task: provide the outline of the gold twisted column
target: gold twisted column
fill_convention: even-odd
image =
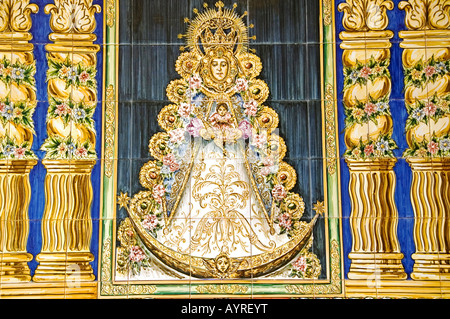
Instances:
[[[93,32],[96,28],[95,13],[100,12],[101,7],[92,4],[92,0],[61,0],[45,6],[45,12],[50,15],[50,27],[55,32],[50,34],[49,39],[54,42],[46,46],[49,67],[47,73],[49,104],[47,119],[47,128],[48,138],[41,147],[46,153],[43,163],[47,170],[45,184],[46,204],[42,221],[42,234],[43,242],[41,251],[36,258],[39,263],[33,278],[34,281],[72,281],[81,282],[95,280],[90,262],[95,258],[90,251],[90,244],[92,233],[91,206],[93,195],[91,180],[92,169],[96,162],[95,144],[96,140],[93,117],[97,101],[97,84],[95,78],[96,72],[98,45],[93,44],[96,38]],[[76,23],[82,19],[83,23]]]
[[[392,150],[397,147],[391,136],[393,123],[389,108],[389,101],[391,90],[391,78],[388,68],[390,61],[390,43],[393,33],[384,29],[388,26],[387,10],[393,10],[393,1],[377,0],[348,0],[337,7],[344,12],[343,25],[347,31],[340,32],[341,44],[343,51],[344,83],[343,102],[345,110],[345,141],[347,149],[344,155],[350,171],[349,191],[352,205],[350,221],[353,242],[350,254],[351,266],[348,275],[348,279],[367,279],[375,274],[378,279],[405,279],[406,277],[401,261],[404,257],[400,250],[397,234],[398,213],[394,200],[394,194],[396,179],[393,169],[396,162]]]
[[[405,81],[405,104],[409,115],[406,124],[406,137],[409,148],[404,152],[404,156],[411,167],[413,176],[410,195],[415,216],[414,239],[416,250],[412,257],[415,262],[411,277],[416,280],[450,280],[450,108],[450,23],[449,10],[450,2],[445,0],[401,1],[398,7],[406,11],[405,24],[408,29],[398,34],[403,40],[399,45],[404,49],[402,59]]]
[[[30,271],[27,262],[32,261],[32,255],[26,251],[29,229],[28,211],[31,195],[29,176],[30,171],[37,163],[36,157],[31,150],[34,131],[32,116],[36,107],[35,64],[33,52],[34,46],[28,42],[33,38],[29,32],[32,24],[30,14],[38,12],[38,6],[27,0],[12,1],[2,0],[0,4],[0,145],[0,282],[25,282],[31,280]]]

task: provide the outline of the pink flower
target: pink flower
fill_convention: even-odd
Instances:
[[[263,148],[263,147],[267,141],[267,136],[264,134],[255,134],[254,136],[253,134],[252,145],[253,145],[258,148]]]
[[[167,166],[169,166],[173,163],[176,162],[176,158],[175,158],[174,154],[170,153],[166,155],[163,158],[163,164]]]
[[[279,184],[276,184],[272,190],[272,194],[273,198],[277,201],[281,201],[282,200],[287,196],[287,192],[284,186]]]
[[[78,148],[75,153],[77,156],[82,157],[87,155],[87,149],[84,147],[82,146]]]
[[[181,103],[179,106],[178,110],[178,114],[182,117],[185,118],[189,117],[193,109],[193,106],[189,103]]]
[[[246,109],[250,107],[257,107],[258,105],[258,104],[255,100],[251,99],[250,101],[244,103],[243,106]]]
[[[242,132],[243,134],[243,138],[246,139],[247,139],[252,136],[252,126],[250,122],[246,120],[244,120],[239,123],[239,128]]]
[[[80,82],[83,83],[84,83],[89,80],[90,76],[86,71],[83,71],[79,76]]]
[[[292,226],[292,222],[291,217],[288,213],[284,213],[278,217],[278,222],[280,226],[286,229],[290,230]]]
[[[145,259],[145,255],[142,249],[138,246],[133,246],[130,248],[130,252],[129,256],[130,260],[136,262],[140,262]]]
[[[294,269],[300,272],[305,272],[307,265],[306,258],[302,256],[303,257],[299,257],[292,265]]]
[[[169,167],[170,171],[173,172],[177,171],[179,168],[180,167],[176,160],[175,156],[171,153],[163,157],[163,164]]]
[[[151,231],[152,230],[156,228],[158,224],[158,219],[156,215],[146,215],[143,221],[142,222],[143,227]]]
[[[269,175],[271,171],[271,167],[269,166],[263,166],[262,168],[261,166],[260,173],[264,176],[265,176]]]
[[[58,116],[63,116],[71,113],[71,110],[69,106],[65,103],[60,103],[62,104],[57,105],[55,112]]]
[[[264,166],[273,166],[275,162],[274,161],[273,157],[265,157],[262,162]]]
[[[436,154],[438,152],[439,148],[439,144],[435,142],[431,141],[428,145],[428,151],[432,154]]]
[[[16,158],[21,159],[25,154],[26,149],[21,147],[18,147],[14,150],[14,154]]]
[[[166,190],[164,186],[160,184],[154,185],[152,195],[155,200],[159,203],[163,202],[162,201],[162,199],[165,194]]]
[[[372,74],[372,70],[368,67],[364,66],[360,71],[360,76],[366,79],[367,79],[370,74]]]
[[[180,166],[178,163],[174,162],[172,162],[169,166],[169,168],[171,172],[175,172],[175,171],[179,170]]]
[[[367,156],[371,155],[374,151],[374,145],[372,144],[367,145],[364,149],[364,152],[366,156]]]
[[[427,66],[424,70],[425,73],[427,77],[429,77],[433,76],[436,72],[436,68],[432,66]]]
[[[364,110],[367,114],[369,116],[374,113],[376,112],[377,108],[377,107],[374,103],[368,102],[370,103],[367,103],[364,109]]]
[[[0,112],[4,112],[6,107],[6,104],[4,102],[0,102]]]
[[[193,118],[187,127],[187,130],[190,135],[194,137],[199,137],[200,135],[200,130],[204,127],[202,122],[201,120],[197,118]]]
[[[169,132],[170,142],[177,144],[185,140],[185,131],[183,128],[179,128],[177,129],[172,130]]]
[[[241,92],[246,91],[248,88],[248,81],[246,79],[240,78],[236,80],[235,89],[236,91]]]
[[[190,89],[194,89],[196,90],[201,88],[202,81],[201,77],[197,74],[194,74],[189,80],[189,85]]]
[[[244,112],[247,116],[252,117],[252,116],[256,116],[257,112],[258,112],[258,108],[257,104],[252,104],[246,108]]]
[[[427,116],[433,116],[435,113],[437,108],[435,104],[431,102],[429,102],[425,105],[424,112]]]

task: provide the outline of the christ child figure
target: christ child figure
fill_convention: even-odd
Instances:
[[[232,128],[232,116],[228,110],[228,107],[226,103],[220,103],[216,108],[216,112],[215,112],[211,115],[209,119],[211,126],[217,129],[224,130],[222,129]]]

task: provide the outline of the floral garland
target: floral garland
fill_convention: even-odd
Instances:
[[[442,97],[435,94],[426,100],[417,100],[412,104],[406,104],[408,115],[405,126],[405,131],[409,131],[422,124],[428,125],[432,121],[437,122],[440,118],[450,117],[450,94]],[[404,68],[405,84],[405,88],[414,87],[423,89],[428,84],[434,82],[443,76],[448,74],[450,70],[450,60],[442,61],[435,60],[434,54],[427,62],[419,61],[413,66],[409,68]],[[449,140],[449,134],[442,136],[433,135],[430,140],[425,139],[419,142],[413,138],[410,146],[403,154],[404,157],[450,157]]]
[[[118,234],[118,238],[120,242],[120,245],[117,250],[117,271],[123,275],[128,275],[129,271],[134,276],[139,275],[142,269],[147,269],[151,267],[151,262],[149,254],[137,235],[130,221],[127,217],[119,226]]]
[[[412,105],[405,104],[409,115],[405,127],[406,131],[411,129],[422,123],[428,124],[431,119],[435,121],[439,120],[439,119],[450,115],[450,94],[440,99],[435,93],[428,101],[418,100]]]
[[[27,141],[19,145],[15,141],[8,137],[5,138],[0,141],[0,159],[37,159],[36,155],[30,150],[31,145]]]
[[[430,141],[425,139],[419,143],[414,139],[412,139],[412,144],[409,149],[404,152],[404,157],[450,157],[450,133],[440,137],[433,135]]]
[[[388,135],[380,135],[376,140],[369,139],[363,143],[362,138],[361,138],[358,145],[348,150],[344,153],[344,157],[357,160],[360,159],[364,160],[368,159],[385,158],[387,157],[392,158],[394,157],[392,150],[397,148],[395,141]]]
[[[385,59],[381,61],[378,61],[371,57],[368,62],[364,64],[358,61],[355,66],[351,67],[344,67],[344,90],[356,84],[362,85],[366,85],[369,80],[373,82],[377,78],[384,76],[390,77],[388,67],[390,63],[390,59]]]
[[[48,60],[47,81],[53,79],[59,79],[65,81],[65,90],[71,86],[76,87],[84,87],[96,89],[97,83],[95,78],[97,70],[94,66],[86,66],[81,63],[74,65],[68,56],[64,61],[55,60],[49,57]],[[49,102],[49,106],[47,114],[47,121],[60,117],[66,127],[70,123],[80,124],[87,129],[95,132],[93,116],[95,109],[95,103],[89,104],[83,101],[78,103],[68,100],[60,100],[51,96]],[[40,148],[46,152],[45,158],[62,159],[96,159],[96,153],[94,143],[88,140],[83,142],[76,140],[71,137],[53,136],[49,136]]]
[[[35,134],[34,125],[32,118],[35,110],[35,104],[28,103],[25,101],[12,101],[7,97],[4,99],[0,99],[0,122],[4,127],[10,123],[18,127],[22,127],[28,129],[33,134]],[[30,86],[35,91],[35,81],[34,76],[36,72],[35,63],[27,64],[20,63],[18,59],[15,63],[5,57],[0,62],[0,80],[7,86],[14,84],[19,86],[24,85]],[[14,139],[5,136],[1,141],[0,150],[0,159],[35,159],[37,158],[31,150],[31,144],[27,141],[18,144]]]
[[[429,82],[433,83],[440,77],[449,73],[450,71],[450,60],[442,61],[437,61],[433,55],[428,61],[424,62],[422,60],[418,61],[415,65],[409,68],[405,67],[404,70],[404,80],[405,88],[412,86],[420,88],[424,88]]]
[[[14,82],[18,85],[27,84],[33,87],[35,86],[35,81],[34,74],[36,73],[35,62],[31,64],[23,64],[17,61],[13,63],[5,57],[0,61],[0,80],[6,84],[9,85]]]
[[[377,119],[382,116],[391,116],[389,105],[389,93],[375,100],[370,94],[368,101],[364,103],[358,100],[355,105],[349,106],[344,104],[345,124],[345,128],[351,127],[357,124],[366,124],[370,122],[377,124]],[[391,77],[388,68],[390,63],[389,59],[378,61],[371,57],[368,62],[364,64],[358,61],[354,67],[344,67],[344,91],[354,85],[365,85],[370,81],[372,82],[381,77]],[[380,158],[390,158],[394,157],[393,150],[397,148],[397,145],[390,135],[379,136],[376,140],[369,139],[363,142],[361,138],[359,144],[352,147],[346,150],[344,157],[357,160],[362,160]]]
[[[12,102],[7,98],[0,101],[0,121],[3,126],[11,122],[16,125],[20,125],[29,129],[34,133],[34,126],[32,118],[35,108],[31,106],[25,102]]]
[[[49,58],[48,61],[47,80],[56,78],[65,81],[66,85],[66,89],[72,85],[76,87],[84,86],[95,89],[96,87],[96,81],[95,77],[97,71],[95,67],[91,66],[86,66],[80,63],[73,65],[72,61],[68,58],[62,62]]]
[[[364,103],[357,101],[356,105],[352,107],[346,107],[344,111],[346,116],[345,121],[345,127],[352,127],[355,123],[362,124],[371,121],[376,123],[378,117],[386,115],[387,116],[391,116],[389,108],[389,99],[387,95],[381,99],[375,101],[370,95],[368,103]]]
[[[71,101],[63,101],[52,98],[51,99],[48,110],[47,116],[47,120],[55,118],[61,118],[66,126],[70,122],[81,124],[90,129],[95,130],[94,126],[93,115],[95,111],[95,106],[90,106],[83,102],[78,103],[74,103]]]
[[[306,279],[317,279],[321,271],[321,266],[319,261],[316,255],[305,250],[301,253],[299,257],[294,260],[290,265],[291,266],[290,270],[289,277],[293,278]]]
[[[93,144],[89,141],[81,142],[72,138],[71,136],[65,137],[55,135],[47,138],[43,144],[41,149],[46,151],[46,158],[61,159],[96,159],[96,153]]]

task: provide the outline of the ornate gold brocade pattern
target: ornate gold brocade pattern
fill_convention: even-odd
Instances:
[[[105,150],[105,175],[109,177],[113,176],[112,175],[114,154],[114,139],[116,118],[115,115],[115,90],[113,85],[109,85],[106,91],[106,99],[105,104],[106,108],[105,111],[106,125]]]

